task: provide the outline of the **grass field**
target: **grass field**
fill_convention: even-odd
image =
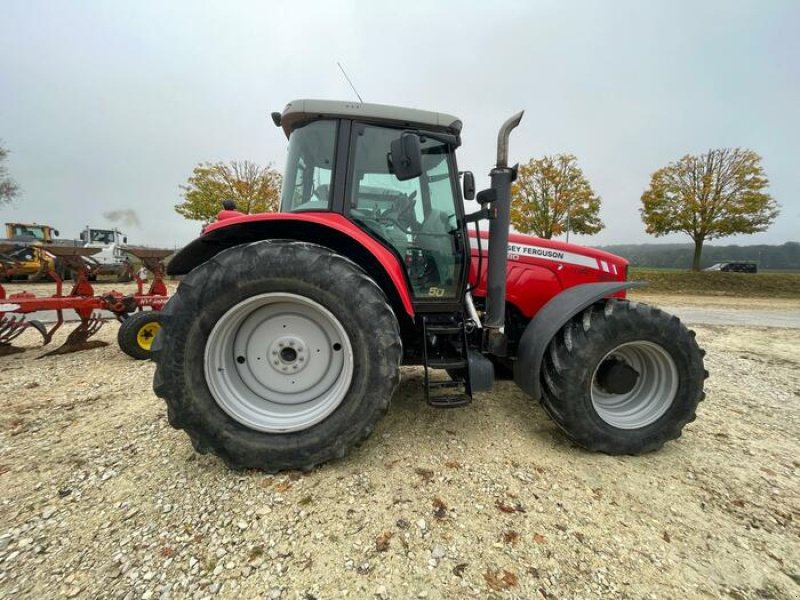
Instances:
[[[648,282],[647,293],[678,294],[689,294],[734,297],[800,298],[800,273],[772,272],[754,274],[713,272],[698,272],[636,268],[631,268],[628,279]]]

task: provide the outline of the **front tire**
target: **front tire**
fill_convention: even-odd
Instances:
[[[593,305],[571,319],[555,336],[548,347],[542,368],[542,403],[548,413],[568,436],[585,448],[610,454],[641,454],[659,449],[668,441],[679,437],[684,426],[695,419],[697,406],[704,397],[703,386],[707,373],[704,369],[703,354],[692,333],[677,318],[653,307],[621,300],[611,300]]]
[[[167,402],[169,422],[175,427],[186,431],[198,452],[213,452],[233,468],[257,468],[270,472],[291,469],[307,469],[343,455],[355,444],[368,436],[386,410],[399,380],[401,349],[398,322],[381,289],[355,263],[321,246],[306,243],[268,240],[225,250],[189,273],[162,312],[166,319],[153,355],[157,365],[153,389]]]

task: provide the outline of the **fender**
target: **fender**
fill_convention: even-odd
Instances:
[[[517,353],[517,359],[514,364],[514,381],[521,389],[538,401],[541,395],[540,382],[541,365],[546,350],[554,335],[575,315],[597,301],[622,290],[644,286],[644,282],[602,282],[577,285],[567,289],[549,300],[528,324],[519,342]]]
[[[303,213],[262,213],[228,218],[209,225],[202,235],[183,248],[170,261],[166,270],[169,275],[185,274],[227,248],[266,239],[284,239],[310,242],[328,247],[349,258],[366,270],[383,290],[395,311],[401,310],[413,319],[414,312],[405,270],[396,255],[344,216],[330,212],[307,212]]]

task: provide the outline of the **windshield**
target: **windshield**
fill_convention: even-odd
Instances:
[[[114,232],[107,230],[91,230],[91,234],[90,241],[92,242],[99,243],[110,244],[114,242]]]
[[[292,131],[290,136],[287,161],[281,199],[281,212],[289,212],[301,210],[328,210],[331,196],[331,186],[337,126],[335,121],[319,120]]]
[[[33,238],[39,240],[45,240],[44,232],[42,227],[33,226],[29,225],[14,225],[14,236],[18,237],[22,237]]]

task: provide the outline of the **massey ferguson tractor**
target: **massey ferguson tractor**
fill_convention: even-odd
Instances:
[[[400,365],[424,366],[424,396],[433,407],[467,406],[475,392],[491,390],[496,372],[512,372],[515,383],[543,407],[568,437],[588,449],[613,454],[641,454],[680,436],[704,396],[703,352],[680,320],[654,307],[625,301],[627,262],[617,256],[577,246],[509,233],[509,205],[517,168],[508,165],[508,139],[523,113],[512,116],[499,130],[496,166],[490,171],[491,187],[477,194],[480,210],[466,215],[462,198],[475,199],[474,175],[459,172],[455,159],[463,123],[451,115],[383,105],[299,99],[271,117],[289,139],[280,214],[233,215],[214,223],[170,261],[168,273],[186,276],[160,315],[161,329],[152,346],[155,392],[166,401],[170,424],[187,432],[196,451],[214,453],[232,467],[266,470],[307,469],[345,455],[352,446],[368,437],[387,408],[400,379]],[[451,378],[428,376],[431,369],[445,370]],[[478,228],[488,219],[488,235]]]

